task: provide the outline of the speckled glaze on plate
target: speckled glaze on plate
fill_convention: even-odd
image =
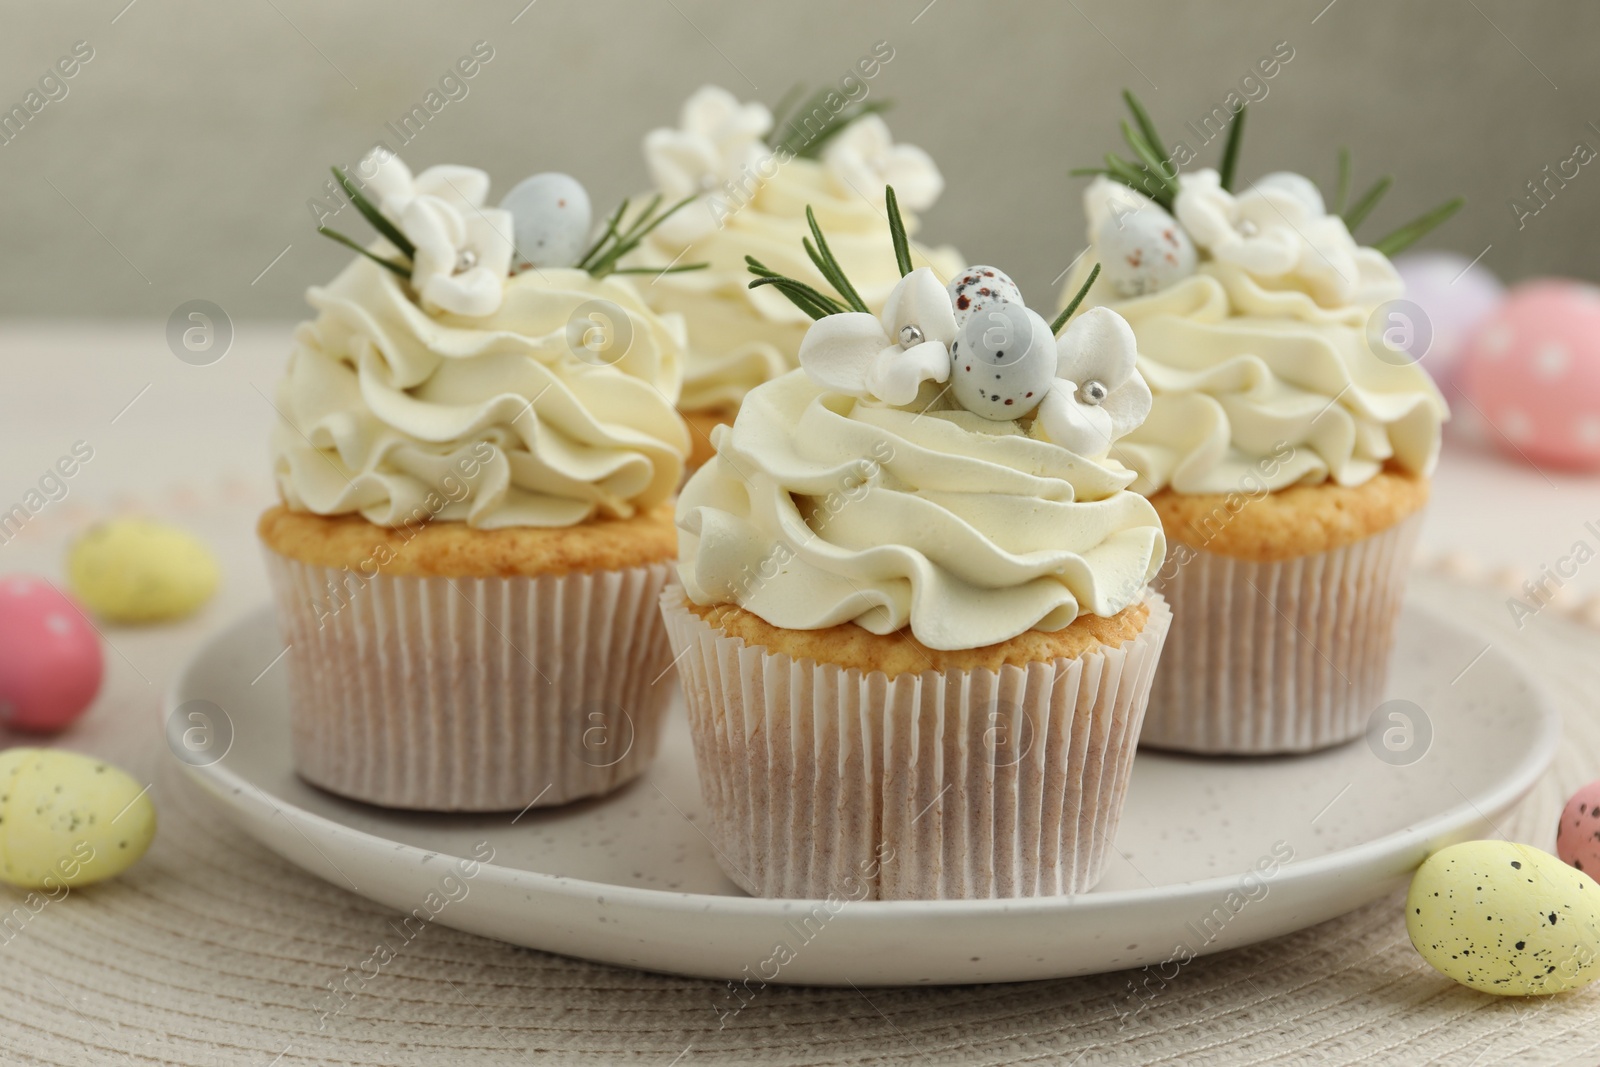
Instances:
[[[1159,965],[1260,941],[1328,920],[1401,887],[1426,855],[1447,843],[1492,834],[1492,821],[1525,794],[1552,759],[1559,737],[1559,718],[1537,685],[1507,655],[1412,601],[1403,614],[1386,700],[1374,737],[1313,755],[1236,760],[1139,753],[1108,874],[1093,892],[1075,897],[955,901],[764,900],[745,897],[725,878],[696,822],[702,811],[682,706],[674,707],[658,760],[644,777],[609,797],[560,808],[494,815],[428,816],[363,806],[320,792],[294,776],[289,755],[287,692],[282,670],[261,671],[284,650],[267,609],[239,621],[199,649],[173,684],[168,709],[201,699],[226,713],[227,753],[215,761],[191,755],[184,766],[242,830],[318,877],[406,913],[418,911],[448,926],[552,952],[645,969],[737,981],[725,1010],[733,1010],[765,982],[874,985],[1020,981]],[[494,855],[463,879],[454,859],[486,855]]]

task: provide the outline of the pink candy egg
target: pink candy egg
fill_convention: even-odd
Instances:
[[[1456,253],[1431,251],[1406,253],[1394,259],[1394,266],[1405,286],[1405,298],[1419,305],[1428,316],[1430,328],[1427,332],[1428,347],[1421,364],[1442,387],[1454,379],[1464,345],[1476,326],[1499,307],[1505,298],[1505,289],[1497,277],[1480,261],[1476,263]]]
[[[73,603],[44,579],[26,575],[11,575],[0,578],[0,726],[28,732],[55,732],[65,729],[87,709],[100,687],[104,670],[103,656],[97,634]]]
[[[1558,827],[1556,851],[1559,858],[1569,865],[1592,876],[1600,875],[1600,781],[1594,781],[1578,790],[1567,803],[1562,813]]]
[[[1600,469],[1600,288],[1572,280],[1541,279],[1515,287],[1501,306],[1481,323],[1467,343],[1460,375],[1461,390],[1494,428],[1490,435],[1506,452],[1538,464],[1575,469]]]

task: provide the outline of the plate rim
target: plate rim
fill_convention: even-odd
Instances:
[[[1510,654],[1492,643],[1483,656],[1496,658],[1529,688],[1538,720],[1533,744],[1524,758],[1477,804],[1463,794],[1461,803],[1386,835],[1306,860],[1287,862],[1274,878],[1274,885],[1319,880],[1326,870],[1375,865],[1402,855],[1409,843],[1450,833],[1489,818],[1484,811],[1502,812],[1528,794],[1559,753],[1563,719],[1544,683]],[[963,918],[992,914],[1044,917],[1070,910],[1095,911],[1218,896],[1233,889],[1246,870],[1160,886],[1038,897],[855,901],[849,910],[865,920]],[[481,860],[481,876],[576,900],[603,898],[609,903],[676,913],[702,914],[709,908],[757,918],[784,914],[819,903],[822,898],[738,896],[622,885],[506,866]],[[257,792],[276,813],[303,819],[334,839],[422,862],[426,858],[473,859],[408,844],[349,826],[271,793],[224,766],[225,758],[204,766],[191,765],[169,752],[169,757],[223,806],[238,807],[228,796],[248,797]],[[163,723],[180,704],[182,692],[213,650],[241,631],[269,623],[274,607],[269,601],[216,628],[184,658],[166,689],[162,706]],[[1408,596],[1402,611],[1414,611],[1457,633],[1482,636],[1480,631]]]

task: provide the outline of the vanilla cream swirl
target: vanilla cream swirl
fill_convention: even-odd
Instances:
[[[358,258],[326,288],[311,288],[307,298],[319,315],[298,327],[286,375],[276,393],[281,418],[272,437],[276,482],[288,507],[324,515],[357,514],[378,525],[399,526],[434,519],[463,521],[476,528],[569,526],[599,516],[626,517],[667,500],[680,480],[689,438],[673,407],[682,381],[682,323],[652,313],[625,279],[596,280],[579,270],[527,271],[508,279],[500,309],[484,317],[425,314],[390,271]],[[615,342],[601,355],[571,341],[588,326],[585,304],[610,323]]]
[[[1139,343],[1138,367],[1155,396],[1147,421],[1114,446],[1114,457],[1139,473],[1132,489],[1148,495],[1169,487],[1180,493],[1229,493],[1265,484],[1270,490],[1331,480],[1342,486],[1361,485],[1390,463],[1418,475],[1430,475],[1437,459],[1447,406],[1430,377],[1415,363],[1376,354],[1366,335],[1373,306],[1326,307],[1289,278],[1275,280],[1276,288],[1230,264],[1211,261],[1183,280],[1146,296],[1119,301],[1103,283],[1097,283],[1086,304],[1105,303],[1129,321]],[[1398,297],[1402,291],[1396,276],[1388,296]]]
[[[1086,612],[1109,617],[1140,601],[1166,550],[1159,519],[1149,501],[1125,488],[1134,475],[1030,436],[1019,423],[991,421],[958,409],[907,410],[826,392],[797,370],[749,393],[733,426],[716,431],[718,454],[691,478],[679,498],[680,575],[687,593],[697,604],[736,603],[777,627],[810,630],[850,622],[881,635],[908,627],[917,640],[934,649],[974,648],[1000,642],[1032,629],[1058,631]]]
[[[900,278],[886,220],[879,207],[883,189],[847,189],[817,161],[798,157],[782,163],[774,156],[751,178],[748,201],[708,197],[681,210],[715,213],[717,227],[686,247],[661,239],[650,240],[636,260],[641,264],[709,263],[708,269],[640,279],[642,293],[656,311],[681,313],[689,324],[690,346],[680,407],[689,412],[737,404],[749,390],[796,367],[798,346],[812,320],[773,287],[747,288],[753,279],[743,258],[748,254],[780,273],[805,281],[824,292],[832,292],[803,250],[802,239],[810,235],[804,209],[810,204],[831,248],[864,301],[876,312]],[[928,249],[912,243],[913,265],[930,266],[946,281],[965,264],[952,248]],[[903,212],[908,233],[915,233],[919,220],[909,212]]]

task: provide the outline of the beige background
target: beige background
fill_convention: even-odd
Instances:
[[[332,275],[346,254],[315,235],[306,205],[335,161],[352,161],[480,39],[495,50],[465,99],[448,104],[403,153],[415,165],[472,161],[492,172],[498,191],[537,169],[567,169],[604,205],[643,185],[640,135],[673,119],[685,94],[708,81],[771,104],[792,84],[834,81],[882,39],[896,50],[871,91],[899,102],[890,120],[897,136],[930,149],[948,177],[947,195],[927,220],[930,238],[953,241],[973,259],[1006,265],[1031,296],[1046,288],[1083,245],[1075,165],[1091,163],[1117,142],[1121,87],[1141,91],[1168,137],[1213,106],[1280,40],[1295,52],[1250,118],[1243,173],[1291,167],[1330,182],[1339,143],[1354,147],[1359,182],[1392,170],[1398,185],[1363,232],[1369,240],[1456,191],[1469,196],[1468,210],[1432,243],[1477,255],[1508,279],[1551,271],[1594,276],[1593,235],[1600,220],[1600,177],[1585,170],[1519,232],[1507,200],[1581,138],[1600,149],[1600,75],[1594,61],[1600,11],[1593,3],[1487,0],[1393,4],[1373,0],[1201,3],[1112,0],[800,2],[696,0],[500,0],[473,3],[144,0],[45,5],[0,3],[0,103],[8,110],[74,41],[88,40],[96,56],[12,143],[0,146],[0,316],[166,316],[181,301],[206,297],[238,319],[297,317],[305,285]]]

